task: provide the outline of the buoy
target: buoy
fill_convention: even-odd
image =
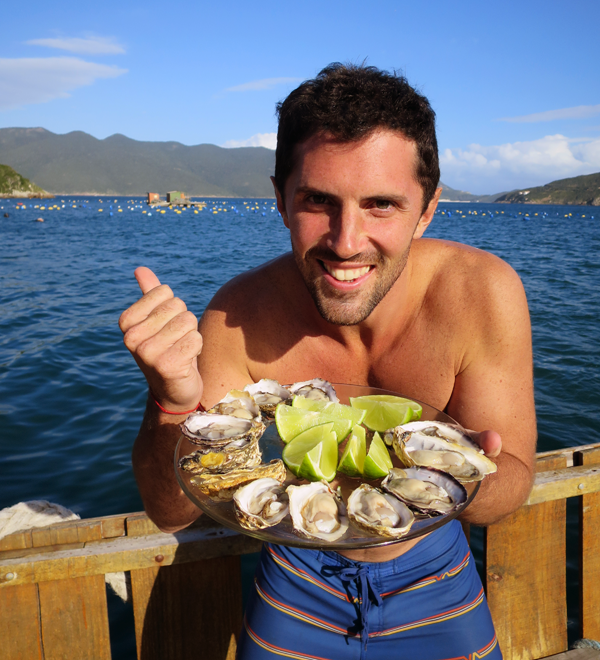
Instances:
[[[44,219],[42,218],[37,218],[36,221],[39,222],[44,222]]]

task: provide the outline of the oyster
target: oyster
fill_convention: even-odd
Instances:
[[[289,510],[288,497],[284,487],[278,480],[271,478],[262,478],[253,481],[237,489],[233,496],[236,517],[241,526],[247,529],[261,529],[276,525],[287,515]]]
[[[288,387],[289,391],[294,395],[301,396],[315,400],[319,400],[332,401],[338,403],[339,400],[333,387],[330,382],[319,378],[316,378],[308,381],[298,382],[293,384]]]
[[[240,448],[261,437],[265,429],[265,425],[259,420],[248,420],[229,415],[214,414],[205,412],[191,413],[180,426],[183,433],[191,442],[213,448],[217,447]]]
[[[292,396],[287,388],[280,385],[277,381],[270,379],[262,379],[256,383],[246,386],[243,390],[252,396],[267,420],[272,420],[274,417],[275,409],[280,403],[291,400]]]
[[[496,471],[496,465],[479,450],[467,445],[449,441],[440,436],[438,427],[425,422],[428,426],[420,430],[404,430],[415,423],[399,426],[385,433],[392,434],[392,443],[395,453],[405,467],[419,466],[424,467],[432,467],[449,473],[461,482],[481,481],[486,475]],[[433,428],[431,433],[423,432]]]
[[[213,414],[230,415],[242,419],[260,421],[261,415],[260,409],[251,394],[246,391],[236,390],[231,390],[226,396],[207,412]]]
[[[205,472],[222,473],[236,468],[253,466],[261,464],[262,455],[257,442],[253,442],[240,449],[217,449],[198,450],[189,455],[182,457],[179,461],[178,465],[181,470],[195,474],[201,474]]]
[[[449,474],[432,468],[419,467],[405,469],[393,468],[381,484],[382,489],[395,496],[411,508],[423,514],[433,516],[450,513],[456,509],[467,500],[467,493],[464,487],[453,477]]]
[[[394,496],[381,491],[368,484],[364,483],[353,491],[348,500],[348,515],[351,521],[360,528],[368,532],[391,538],[400,537],[408,533],[414,521],[414,515],[406,505]]]
[[[343,536],[347,530],[349,525],[344,504],[341,499],[332,491],[327,482],[321,481],[299,486],[290,485],[287,489],[289,497],[289,508],[294,529],[302,535],[330,542],[335,541]]]
[[[473,449],[479,453],[483,453],[480,447],[457,425],[445,423],[437,421],[415,421],[401,425],[405,432],[415,433],[420,433],[430,436],[435,437]]]
[[[236,469],[223,473],[206,473],[192,477],[189,482],[198,487],[203,494],[223,500],[231,500],[235,491],[241,486],[257,479],[269,477],[283,483],[287,476],[287,471],[282,459],[274,459],[270,463]]]

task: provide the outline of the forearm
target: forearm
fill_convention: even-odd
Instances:
[[[145,510],[154,523],[164,532],[174,532],[189,525],[202,513],[182,491],[176,479],[174,467],[174,455],[177,442],[181,434],[179,424],[185,420],[185,415],[168,415],[161,412],[149,398],[141,428],[133,446],[132,459],[134,473]]]
[[[485,477],[481,484],[478,494],[460,518],[465,522],[485,526],[495,523],[511,514],[525,502],[532,488],[534,477],[533,471],[519,459],[507,453],[501,453],[494,461],[498,467],[497,472]]]

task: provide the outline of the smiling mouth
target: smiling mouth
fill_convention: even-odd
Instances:
[[[343,282],[351,282],[367,274],[374,266],[368,265],[358,268],[336,268],[327,264],[324,262],[319,260],[319,262],[325,271],[335,279],[335,280]]]

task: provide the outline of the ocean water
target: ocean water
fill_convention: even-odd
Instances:
[[[140,296],[132,271],[141,264],[152,268],[198,316],[219,287],[235,275],[289,250],[289,238],[272,200],[208,200],[205,211],[151,212],[141,198],[64,197],[42,203],[27,200],[26,208],[17,210],[15,200],[0,201],[0,509],[21,501],[44,499],[61,504],[86,517],[137,511],[143,509],[131,471],[130,451],[142,417],[146,394],[145,382],[124,345],[117,323],[120,313]],[[540,451],[600,441],[600,309],[598,304],[600,287],[600,208],[442,203],[426,235],[466,243],[498,255],[512,265],[524,281],[532,316],[536,399]],[[111,633],[115,660],[133,657],[129,610],[111,598]],[[570,596],[569,616],[574,630],[576,615],[575,596]],[[576,576],[575,550],[570,551],[570,576]],[[569,524],[569,535],[575,537],[575,522]]]

